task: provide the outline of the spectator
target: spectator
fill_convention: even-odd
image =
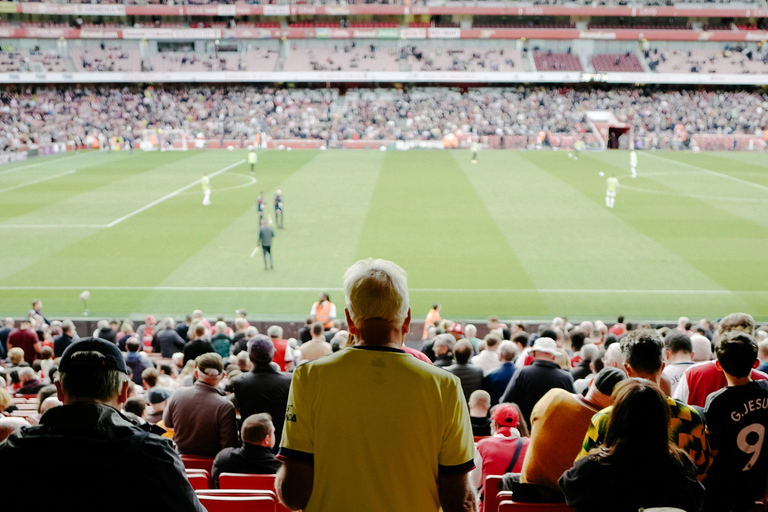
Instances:
[[[324,333],[324,328],[322,322],[316,322],[312,324],[312,340],[302,344],[300,348],[301,356],[301,360],[305,362],[314,360],[332,353],[332,346],[325,340]]]
[[[491,405],[496,405],[506,389],[516,370],[514,360],[517,354],[517,349],[515,343],[505,340],[500,345],[499,351],[500,359],[500,364],[497,368],[486,374],[483,381],[482,388],[490,394],[491,401]]]
[[[693,362],[699,362],[710,361],[712,357],[712,343],[707,337],[700,335],[693,335],[691,337],[693,356]]]
[[[12,317],[8,317],[4,319],[2,328],[0,328],[0,360],[5,359],[7,356],[8,347],[7,346],[7,340],[9,335],[14,329],[15,321]]]
[[[9,437],[15,432],[19,430],[23,427],[27,427],[31,426],[30,423],[23,418],[17,417],[12,417],[0,416],[0,443]],[[0,445],[0,452],[2,448],[2,445]]]
[[[126,365],[132,370],[132,381],[138,385],[142,385],[142,374],[146,369],[154,366],[153,364],[143,352],[140,352],[141,345],[137,337],[131,337],[126,342],[126,347],[128,351],[125,356]]]
[[[280,372],[273,361],[276,350],[272,341],[266,335],[256,335],[249,344],[249,358],[253,365],[253,369],[232,382],[235,399],[241,418],[245,419],[255,414],[262,413],[268,413],[274,420],[274,425],[277,438],[282,438],[282,434],[288,397],[291,381],[291,376]]]
[[[32,303],[32,309],[28,312],[28,317],[31,318],[35,316],[40,316],[43,320],[46,325],[50,325],[51,322],[46,318],[42,312],[42,301],[38,300],[34,300]]]
[[[95,503],[109,503],[109,510],[120,512],[135,511],[135,503],[131,500],[115,499],[114,472],[105,471],[105,467],[120,467],[142,490],[142,495],[157,507],[164,510],[204,511],[186,477],[183,464],[169,442],[126,419],[118,409],[125,400],[129,383],[126,377],[127,370],[122,355],[115,345],[101,340],[87,338],[68,347],[61,359],[59,376],[56,385],[64,405],[51,409],[43,415],[39,425],[14,432],[0,447],[0,460],[16,470],[4,475],[4,484],[15,491],[6,494],[3,504],[11,510],[20,510],[29,504],[29,497],[40,492],[38,481],[27,476],[38,472],[40,460],[67,460],[67,469],[46,483],[46,491],[57,497],[57,505],[66,510],[79,510],[83,508],[83,495]]]
[[[674,392],[673,397],[690,405],[704,407],[707,397],[712,393],[725,387],[727,383],[724,373],[718,370],[715,361],[710,361],[700,364],[694,365],[687,369]],[[731,331],[745,332],[751,336],[755,334],[754,321],[751,315],[743,313],[732,313],[723,318],[718,328],[716,340]],[[768,376],[753,369],[750,376],[754,380],[767,380]]]
[[[486,375],[500,365],[499,347],[502,340],[497,336],[490,334],[484,338],[486,348],[476,356],[472,358],[471,363],[481,368]]]
[[[283,339],[284,329],[277,325],[272,325],[267,330],[267,334],[270,338],[275,348],[275,353],[273,360],[280,368],[281,371],[289,371],[293,369],[294,365],[294,358],[293,351],[287,340]]]
[[[306,343],[312,339],[312,325],[314,322],[314,316],[308,316],[305,321],[305,325],[299,329],[299,338],[300,344]]]
[[[713,460],[704,483],[706,491],[704,508],[705,512],[726,510],[749,511],[753,509],[755,502],[764,498],[768,476],[768,454],[756,448],[762,441],[768,419],[768,409],[762,406],[768,404],[768,381],[753,381],[750,375],[757,360],[758,346],[749,334],[736,331],[721,336],[716,350],[718,368],[723,371],[729,386],[709,395],[706,404],[707,433],[713,453]]]
[[[147,401],[150,407],[150,411],[145,418],[148,423],[153,424],[159,423],[163,418],[163,414],[167,406],[169,398],[173,395],[173,391],[166,388],[158,387],[153,387],[147,391]]]
[[[530,353],[533,358],[531,365],[518,369],[512,378],[500,401],[505,402],[513,402],[519,405],[522,412],[524,421],[528,425],[533,407],[546,392],[553,388],[561,388],[573,393],[573,379],[570,373],[563,370],[554,362],[557,354],[557,347],[555,341],[548,337],[540,337],[535,342]]]
[[[19,396],[26,395],[36,395],[40,389],[44,387],[44,383],[38,378],[36,372],[29,367],[19,369],[18,374],[21,386],[15,394]]]
[[[477,336],[477,329],[475,325],[471,324],[467,324],[465,327],[465,338],[472,344],[473,348],[473,353],[478,355],[478,346],[481,340]]]
[[[202,323],[195,326],[192,338],[185,346],[183,350],[184,358],[184,364],[191,360],[195,360],[201,355],[208,353],[214,353],[215,351],[210,342],[205,338],[206,334],[206,328]]]
[[[217,455],[213,463],[211,477],[215,488],[219,488],[219,476],[223,473],[258,474],[276,474],[282,463],[275,456],[273,451],[276,441],[276,431],[269,414],[265,413],[259,413],[248,417],[243,422],[241,432],[242,446],[235,448],[225,448]]]
[[[160,352],[163,358],[171,358],[174,353],[182,351],[185,345],[185,341],[175,329],[175,321],[169,317],[162,320],[160,324],[160,328],[156,334],[153,341],[153,352]]]
[[[18,347],[11,347],[8,352],[8,362],[11,364],[6,364],[5,369],[7,371],[13,370],[13,369],[26,366],[31,366],[24,359],[24,352],[22,348]]]
[[[191,325],[192,319],[192,315],[187,315],[184,321],[176,324],[175,330],[182,340],[188,341],[188,332]]]
[[[169,428],[174,429],[174,439],[179,453],[209,457],[215,456],[222,448],[238,446],[235,412],[233,404],[223,396],[217,388],[223,374],[223,367],[220,355],[213,353],[206,353],[196,358],[195,383],[192,387],[177,389],[171,398],[163,415],[164,424]]]
[[[62,356],[66,348],[75,341],[75,337],[76,335],[74,323],[70,320],[64,320],[61,326],[62,330],[62,334],[54,338],[53,343],[54,356],[58,358]]]
[[[247,352],[248,348],[248,343],[259,333],[258,329],[254,326],[248,326],[244,332],[244,336],[234,344],[232,350],[234,354],[238,354],[242,352]]]
[[[480,390],[476,390],[470,396],[468,403],[473,434],[474,437],[487,436],[491,436],[491,420],[488,413],[491,407],[490,396],[486,391]]]
[[[709,445],[704,430],[704,420],[698,411],[681,402],[668,397],[666,399],[669,409],[669,440],[686,452],[697,466],[699,480],[703,479],[709,466],[711,455]],[[657,332],[647,329],[640,329],[630,333],[621,340],[621,347],[625,360],[624,366],[628,376],[646,379],[658,385],[660,381],[663,368],[663,343]],[[584,439],[583,449],[579,454],[579,458],[586,456],[590,451],[604,443],[612,408],[607,407],[594,416]]]
[[[405,272],[392,262],[370,259],[359,261],[347,270],[344,281],[349,331],[358,342],[354,346],[297,368],[294,373],[287,409],[287,419],[280,451],[285,466],[278,472],[276,487],[279,497],[290,508],[313,512],[327,509],[381,511],[408,510],[437,510],[441,505],[446,512],[475,510],[474,496],[466,474],[473,466],[473,444],[468,409],[461,397],[458,379],[446,372],[418,361],[399,349],[411,325]],[[337,443],[338,432],[344,430],[345,443]],[[388,485],[382,485],[381,474],[387,474]],[[443,434],[434,439],[435,424]],[[371,471],[371,460],[376,460],[376,471]],[[408,417],[407,422],[392,419]]]
[[[457,376],[460,380],[466,402],[472,393],[481,387],[483,379],[483,369],[470,363],[469,360],[472,354],[472,345],[466,340],[463,339],[455,344],[454,351],[455,362],[453,365],[443,368],[447,371]]]
[[[671,388],[671,393],[673,396],[677,386],[685,371],[693,365],[693,348],[691,338],[685,333],[672,331],[664,338],[665,352],[665,366],[663,372],[670,380]]]
[[[211,341],[214,351],[219,354],[225,361],[230,355],[231,340],[226,333],[228,327],[226,323],[222,321],[218,321],[215,325],[215,334]]]
[[[615,368],[604,368],[592,382],[585,397],[557,388],[548,391],[534,407],[531,419],[531,442],[521,469],[520,482],[537,486],[529,489],[528,493],[538,492],[542,501],[561,501],[562,497],[558,481],[563,472],[572,467],[574,461],[580,450],[592,416],[609,405],[614,386],[626,378],[625,372]]]
[[[587,343],[581,347],[579,361],[575,367],[570,370],[571,375],[575,381],[586,377],[592,373],[590,366],[591,366],[592,361],[600,355],[600,350],[594,343]]]
[[[125,416],[132,420],[137,424],[140,425],[147,423],[145,419],[146,411],[146,403],[142,397],[133,396],[135,397],[128,398],[123,405],[123,412]]]
[[[527,429],[520,416],[519,410],[515,404],[503,403],[494,407],[491,416],[492,422],[491,427],[492,437],[480,440],[477,445],[475,452],[475,468],[471,473],[472,482],[475,488],[483,488],[483,495],[485,494],[484,483],[486,477],[490,475],[500,475],[506,473],[520,473],[526,453],[530,443]]]
[[[583,346],[584,346],[587,339],[587,333],[579,328],[574,328],[569,334],[573,353],[570,362],[572,367],[577,367],[582,362],[583,358],[581,352]]]
[[[455,339],[452,335],[445,333],[436,336],[433,346],[434,353],[436,357],[434,361],[434,366],[439,367],[447,367],[453,364],[453,351],[455,343]]]
[[[765,340],[758,343],[758,357],[759,365],[757,370],[764,373],[768,372],[768,340]]]
[[[558,482],[568,504],[579,512],[614,512],[618,502],[625,511],[657,507],[674,507],[688,511],[700,510],[704,489],[696,479],[697,469],[685,453],[668,440],[667,430],[670,423],[670,412],[666,398],[656,383],[643,379],[633,378],[616,386],[612,399],[614,404],[604,446],[593,450],[575,463],[574,467],[564,473]]]
[[[28,317],[21,319],[19,329],[10,333],[7,340],[7,345],[9,350],[15,347],[21,348],[24,352],[24,359],[30,366],[41,352],[42,345],[35,332],[32,328],[32,320]]]
[[[48,346],[43,346],[41,353],[40,368],[40,372],[43,377],[44,384],[51,384],[52,380],[49,374],[50,370],[55,367],[54,353],[52,348]]]

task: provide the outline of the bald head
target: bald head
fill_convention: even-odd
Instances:
[[[693,362],[710,361],[712,353],[710,340],[703,335],[694,335],[690,337],[693,351]]]

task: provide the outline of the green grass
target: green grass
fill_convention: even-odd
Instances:
[[[79,292],[90,290],[89,310],[92,316],[185,314],[198,307],[208,314],[232,315],[237,308],[247,308],[250,318],[303,319],[320,290],[327,290],[340,307],[343,270],[357,259],[372,256],[395,260],[408,272],[414,318],[421,319],[433,302],[442,302],[444,315],[456,319],[481,319],[493,313],[508,318],[542,319],[556,316],[611,319],[622,313],[633,319],[718,317],[737,310],[768,320],[768,155],[740,153],[639,153],[639,177],[630,179],[626,152],[588,153],[573,161],[563,152],[484,151],[473,165],[468,152],[278,151],[261,152],[254,185],[241,150],[179,153],[84,153],[32,160],[0,168],[0,314],[23,315],[33,298],[41,298],[48,316],[80,316]],[[260,253],[250,260],[257,238],[256,195],[263,189],[269,206],[276,188],[285,192],[286,229],[278,229],[273,248],[276,269],[264,271]],[[615,173],[621,184],[614,210],[604,206],[605,178],[597,173]],[[212,205],[203,208],[199,177],[229,168],[212,178]]]

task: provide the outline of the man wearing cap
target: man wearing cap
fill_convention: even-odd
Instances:
[[[553,338],[539,337],[529,351],[534,360],[530,365],[518,369],[510,381],[504,394],[501,398],[501,402],[513,402],[519,405],[527,425],[530,423],[530,416],[533,408],[540,398],[551,389],[560,388],[573,393],[573,379],[569,372],[563,371],[555,361],[557,350],[556,343]]]
[[[215,489],[219,487],[219,477],[221,473],[260,474],[275,474],[281,466],[281,462],[274,456],[273,449],[276,443],[276,431],[269,413],[260,413],[250,416],[244,420],[241,430],[242,447],[234,448],[226,448],[217,455],[213,463],[211,474]]]
[[[531,417],[531,441],[522,466],[520,482],[539,485],[560,493],[558,481],[563,472],[571,468],[576,457],[580,451],[582,442],[593,415],[610,405],[610,399],[615,385],[626,378],[626,373],[616,368],[603,368],[592,382],[586,395],[575,394],[559,388],[548,391],[534,406]],[[546,496],[552,493],[543,490],[542,495]]]
[[[667,403],[670,409],[669,440],[688,454],[697,467],[699,480],[703,480],[711,462],[711,453],[705,431],[704,419],[698,411],[680,401],[667,397]],[[649,329],[640,329],[631,332],[621,339],[621,350],[625,360],[624,368],[629,377],[647,379],[659,385],[664,367],[663,356],[664,343],[657,332]],[[612,407],[608,407],[593,416],[583,442],[583,447],[577,458],[585,457],[591,449],[598,447],[604,443]]]
[[[258,333],[248,344],[249,359],[253,364],[253,368],[231,382],[237,406],[243,420],[257,413],[267,413],[273,418],[276,439],[281,439],[285,417],[285,413],[291,381],[291,376],[281,372],[271,364],[276,351],[275,347],[271,339],[264,335]]]
[[[477,445],[474,458],[475,468],[471,473],[472,482],[475,488],[482,488],[486,476],[520,471],[525,455],[530,443],[530,438],[522,437],[518,427],[520,418],[517,407],[512,404],[499,404],[493,408],[491,415],[491,431],[493,435],[489,438],[480,440]]]
[[[148,423],[155,424],[162,420],[164,411],[167,406],[168,399],[172,396],[173,392],[172,390],[165,388],[156,386],[147,391],[147,401],[152,412],[148,413],[145,418]]]
[[[437,512],[440,507],[446,512],[473,512],[476,508],[474,494],[467,474],[474,466],[474,447],[468,408],[461,392],[458,378],[443,370],[424,363],[400,350],[411,321],[405,272],[391,261],[369,259],[359,261],[347,270],[344,280],[347,324],[356,341],[355,345],[296,368],[292,380],[279,456],[284,463],[275,482],[279,497],[290,509],[311,512],[338,510],[376,512],[406,511]]]
[[[40,480],[29,476],[39,474],[40,461],[57,461],[59,468],[53,477],[46,480],[44,488],[45,496],[55,497],[52,503],[64,510],[87,510],[106,509],[119,512],[133,512],[137,506],[133,500],[120,499],[119,474],[130,475],[131,481],[156,510],[204,511],[186,477],[183,464],[169,442],[155,434],[150,425],[138,426],[119,412],[120,404],[126,401],[130,383],[122,355],[114,344],[98,339],[86,338],[69,346],[63,354],[55,383],[58,396],[64,405],[52,408],[43,414],[38,425],[18,430],[0,445],[0,458],[5,466],[14,469],[3,475],[3,487],[12,491],[4,494],[3,505],[8,511],[29,508],[31,498],[40,497]]]
[[[163,415],[164,424],[169,428],[174,429],[174,437],[179,453],[211,457],[215,456],[222,448],[238,446],[236,418],[235,409],[232,403],[224,397],[217,387],[223,375],[223,367],[221,357],[214,353],[206,353],[196,359],[197,367],[195,371],[196,382],[193,386],[179,389],[172,396]]]

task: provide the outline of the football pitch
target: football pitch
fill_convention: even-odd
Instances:
[[[327,291],[340,309],[343,303],[342,279],[345,269],[357,259],[373,256],[394,260],[408,272],[413,319],[422,320],[432,303],[442,303],[444,318],[478,320],[494,314],[506,319],[583,318],[612,320],[620,313],[632,320],[715,317],[741,310],[768,321],[768,154],[639,152],[638,178],[630,179],[627,152],[585,153],[576,162],[563,151],[483,151],[474,165],[469,151],[268,151],[260,152],[255,176],[250,175],[245,151],[74,153],[0,166],[0,315],[25,315],[32,299],[41,298],[48,317],[82,316],[81,291],[91,291],[87,305],[92,317],[153,314],[181,316],[199,307],[209,316],[246,309],[250,319],[303,319],[320,291]],[[258,238],[257,195],[263,190],[270,217],[275,190],[284,191],[285,228],[275,228],[274,269],[265,271],[260,251],[250,259]],[[621,184],[613,210],[605,207],[606,177],[614,173]],[[213,204],[203,207],[200,179],[207,172],[211,178]]]

